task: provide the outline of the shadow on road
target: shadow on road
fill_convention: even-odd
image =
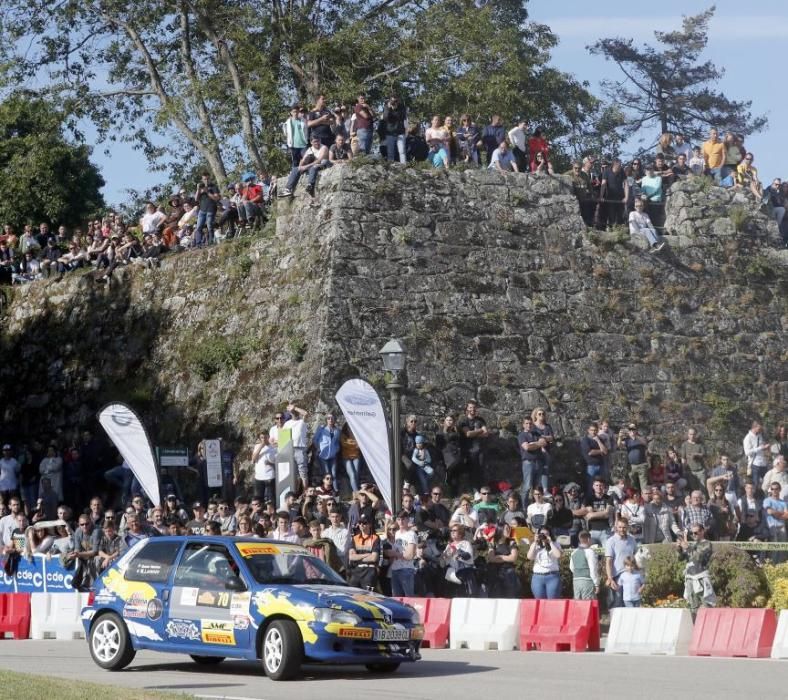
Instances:
[[[428,660],[415,663],[404,663],[395,674],[381,674],[370,672],[362,666],[344,666],[311,664],[304,667],[300,680],[304,681],[323,680],[365,680],[377,678],[385,678],[394,682],[398,677],[407,678],[433,678],[447,676],[457,676],[495,671],[499,670],[499,666],[475,664],[461,661]],[[232,661],[228,660],[217,666],[199,666],[193,663],[159,663],[128,667],[123,673],[148,673],[159,671],[197,673],[207,678],[217,679],[232,676],[265,677],[261,664],[244,661]],[[177,690],[240,686],[244,683],[203,683],[195,682],[188,684],[155,685],[158,689]]]

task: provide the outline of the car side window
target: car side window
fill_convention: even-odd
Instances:
[[[168,580],[181,546],[181,542],[160,542],[151,538],[129,564],[125,574],[125,579],[131,581],[140,581],[154,583],[163,583]]]
[[[238,566],[225,546],[218,544],[211,544],[191,543],[186,548],[176,571],[174,582],[176,586],[191,587],[206,589],[223,589],[230,588],[237,591],[246,589],[239,574]]]

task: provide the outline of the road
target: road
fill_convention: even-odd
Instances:
[[[203,698],[274,700],[297,700],[318,693],[323,697],[345,700],[384,698],[436,700],[453,697],[484,697],[489,700],[539,695],[544,698],[575,698],[608,700],[612,694],[634,695],[639,700],[691,697],[695,700],[716,700],[745,692],[748,697],[783,697],[788,670],[788,660],[609,656],[601,653],[569,654],[452,650],[424,650],[422,662],[403,666],[392,676],[372,675],[361,667],[306,667],[302,680],[274,683],[264,676],[260,665],[247,662],[227,661],[214,668],[199,668],[186,656],[141,652],[124,672],[112,673],[101,670],[91,660],[85,641],[0,641],[0,667],[16,671],[137,688],[165,690],[187,693]]]

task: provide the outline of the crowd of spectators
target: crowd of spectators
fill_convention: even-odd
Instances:
[[[489,469],[489,444],[496,437],[472,399],[461,416],[447,415],[434,433],[421,430],[416,416],[407,416],[402,432],[402,511],[391,513],[366,469],[361,449],[347,423],[341,426],[332,414],[310,426],[308,412],[292,403],[275,415],[271,427],[262,429],[251,451],[251,479],[240,478],[233,496],[182,503],[175,489],[166,492],[160,506],[153,507],[121,458],[109,469],[95,439],[87,430],[72,444],[4,445],[0,466],[0,541],[4,554],[59,556],[65,566],[75,566],[75,585],[86,587],[111,562],[140,539],[166,534],[215,534],[271,538],[305,544],[354,584],[398,595],[518,597],[523,593],[517,565],[524,558],[532,562],[529,585],[536,598],[560,595],[559,562],[563,550],[573,548],[570,561],[578,597],[600,590],[594,545],[604,548],[606,585],[613,605],[636,604],[640,577],[635,554],[640,544],[671,543],[692,557],[711,553],[691,541],[694,533],[700,540],[786,542],[788,436],[785,425],[778,425],[772,440],[765,437],[762,425],[755,421],[742,442],[743,462],[709,453],[695,428],[688,429],[685,440],[663,453],[650,451],[654,441],[631,423],[614,432],[607,421],[591,422],[578,445],[584,464],[580,475],[555,462],[556,445],[572,437],[557,435],[542,407],[525,416],[517,439],[522,479],[496,480]],[[290,429],[299,479],[296,489],[277,496],[274,487],[279,431]],[[783,552],[770,552],[772,560],[783,561]]]
[[[321,94],[311,110],[295,104],[282,127],[282,139],[292,165],[284,185],[277,187],[277,177],[265,171],[247,172],[222,192],[204,172],[195,188],[174,193],[165,204],[147,203],[140,219],[131,225],[115,212],[70,232],[61,224],[55,233],[45,221],[37,228],[27,223],[20,236],[10,223],[0,236],[0,282],[21,284],[44,278],[61,279],[69,270],[91,268],[99,281],[111,281],[113,269],[130,264],[156,265],[163,253],[201,246],[262,226],[273,197],[291,197],[303,175],[307,179],[306,191],[313,195],[320,170],[365,156],[403,163],[421,161],[434,168],[485,167],[489,170],[554,174],[550,142],[539,126],[532,129],[522,120],[507,128],[499,115],[493,115],[486,125],[477,125],[471,116],[433,115],[426,129],[418,120],[409,121],[408,110],[396,95],[389,98],[379,114],[361,94],[354,105],[337,104],[331,108]],[[585,225],[603,230],[628,224],[632,235],[645,235],[655,252],[664,245],[658,232],[664,221],[664,203],[672,184],[686,178],[706,176],[722,187],[741,189],[763,205],[776,220],[784,245],[788,245],[788,221],[785,217],[788,183],[776,178],[764,189],[742,136],[727,132],[721,140],[717,129],[711,128],[707,142],[693,146],[681,134],[663,133],[653,155],[643,154],[625,163],[618,157],[589,156],[574,162],[568,171]]]

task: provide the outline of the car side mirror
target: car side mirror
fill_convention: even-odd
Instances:
[[[228,590],[238,592],[243,592],[247,590],[247,588],[242,580],[238,576],[234,576],[225,582],[225,588]]]

